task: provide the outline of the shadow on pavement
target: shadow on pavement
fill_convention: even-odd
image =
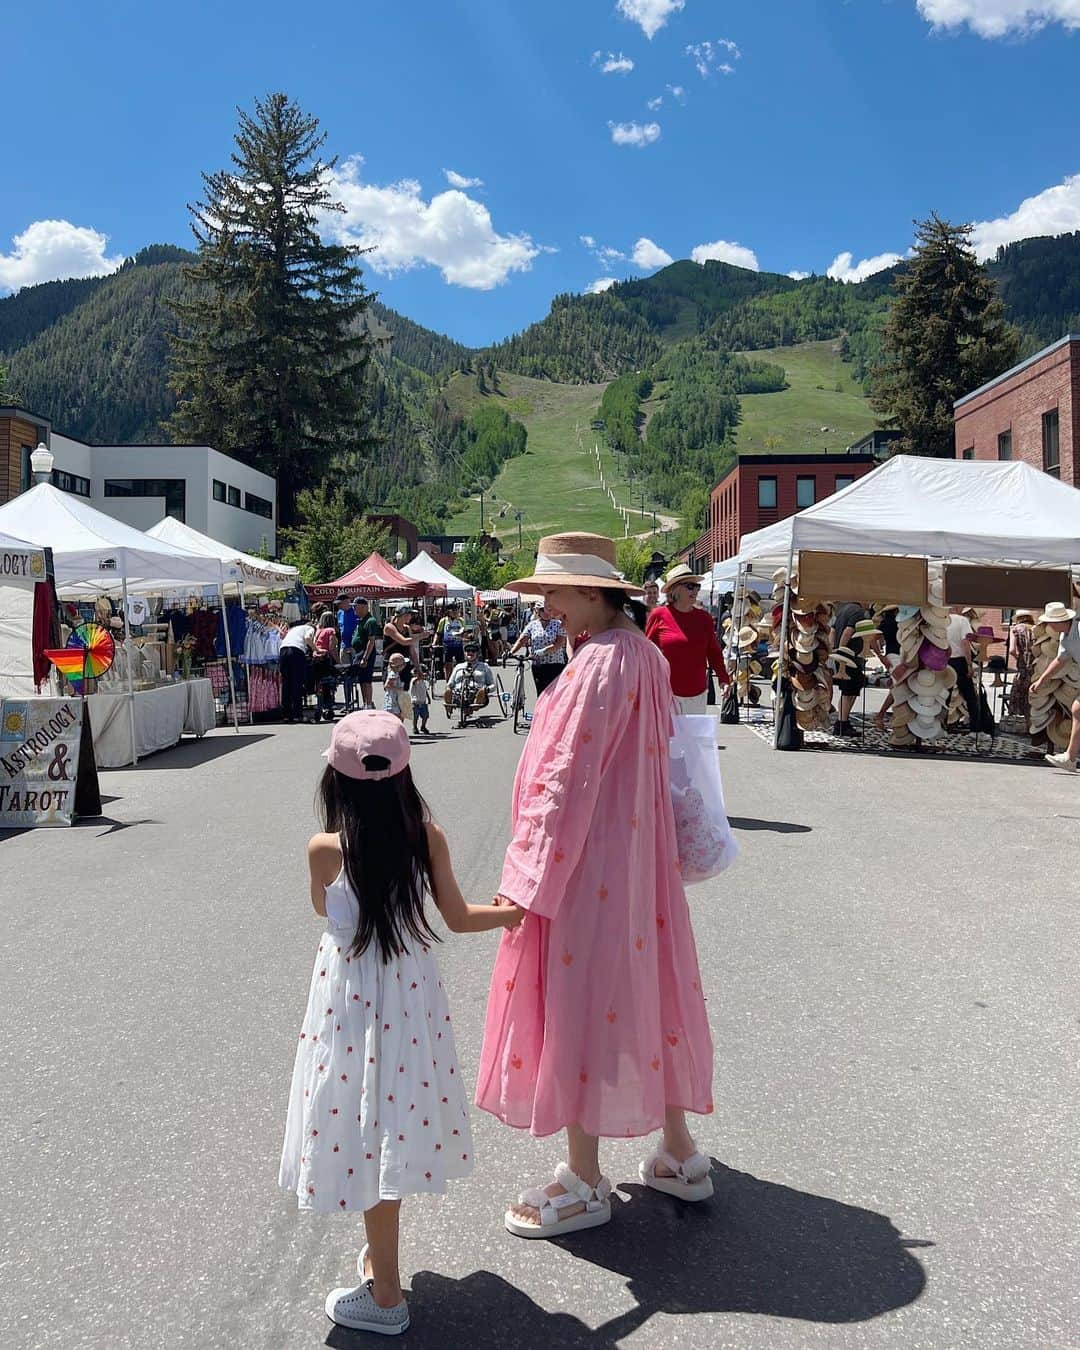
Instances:
[[[729,817],[729,823],[733,829],[748,831],[767,831],[785,834],[790,833],[804,833],[811,832],[812,827],[790,822],[761,820],[752,818]]]
[[[184,739],[175,746],[141,759],[137,764],[105,769],[99,767],[99,773],[120,773],[141,772],[149,770],[180,770],[199,766],[271,738],[272,733],[243,733],[236,735],[230,728],[227,733],[224,729],[217,735],[208,739]]]
[[[613,1204],[613,1220],[607,1227],[556,1241],[556,1245],[580,1261],[620,1275],[638,1306],[594,1330],[572,1314],[546,1312],[524,1293],[489,1271],[479,1271],[459,1281],[424,1271],[411,1280],[409,1344],[419,1347],[467,1347],[471,1350],[512,1345],[518,1350],[612,1350],[656,1315],[746,1313],[823,1323],[852,1323],[868,1320],[916,1301],[926,1285],[925,1271],[909,1249],[935,1245],[922,1240],[904,1239],[887,1216],[736,1172],[713,1162],[714,1198],[699,1205],[688,1205],[637,1185],[621,1185]],[[336,1327],[325,1343],[340,1350],[369,1344],[369,1338]],[[589,1284],[571,1277],[567,1286]]]

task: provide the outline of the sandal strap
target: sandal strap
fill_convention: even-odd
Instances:
[[[556,1168],[555,1179],[573,1199],[574,1203],[581,1203],[585,1205],[588,1212],[595,1212],[609,1199],[611,1192],[610,1180],[602,1176],[594,1188],[585,1182],[565,1164],[561,1164]]]
[[[709,1160],[699,1153],[695,1153],[681,1163],[664,1150],[658,1150],[647,1160],[646,1167],[652,1176],[656,1177],[656,1164],[661,1164],[672,1174],[670,1179],[689,1184],[701,1181],[709,1174],[711,1167]]]

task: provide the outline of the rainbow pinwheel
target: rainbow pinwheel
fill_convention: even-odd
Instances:
[[[70,635],[67,646],[62,649],[46,649],[45,654],[58,671],[64,676],[77,692],[81,691],[84,678],[97,678],[108,670],[113,663],[115,655],[115,643],[110,633],[98,623],[89,623],[78,626]]]

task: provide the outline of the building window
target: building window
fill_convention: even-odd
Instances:
[[[91,494],[90,480],[84,477],[70,473],[67,471],[54,469],[52,475],[52,482],[59,490],[84,497],[89,498]]]
[[[759,477],[758,482],[758,507],[764,509],[775,509],[777,505],[777,479],[773,477]]]
[[[1046,472],[1056,478],[1060,478],[1059,416],[1058,408],[1042,415],[1043,468]]]
[[[968,447],[963,450],[961,454],[962,460],[969,461],[974,459],[974,447]]]
[[[22,445],[20,450],[21,464],[21,472],[20,491],[27,491],[33,484],[33,476],[30,459],[34,447]]]
[[[227,487],[227,499],[228,505],[239,508],[241,505],[241,494],[238,488],[231,485]]]
[[[854,476],[848,475],[837,475],[835,483],[835,490],[839,491],[844,488],[851,486],[855,481]]]
[[[212,483],[213,500],[224,503],[226,500],[226,484],[220,480],[214,479]]]
[[[248,511],[268,519],[272,519],[273,513],[273,506],[271,502],[255,494],[248,492],[245,494],[244,509]]]
[[[1012,459],[1012,435],[1010,430],[999,433],[997,441],[998,453],[998,457],[999,461],[1007,461]]]
[[[812,476],[799,476],[796,480],[796,505],[800,509],[813,505],[816,498],[816,479]]]
[[[186,480],[182,479],[120,479],[104,480],[104,497],[160,497],[165,499],[166,514],[183,522],[185,518],[186,502]]]

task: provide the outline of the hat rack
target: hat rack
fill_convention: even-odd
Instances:
[[[1057,675],[1030,698],[1030,728],[1033,744],[1037,746],[1051,745],[1058,752],[1068,747],[1072,723],[1071,706],[1080,695],[1080,665],[1070,660]],[[1059,634],[1043,623],[1038,623],[1033,627],[1032,644],[1034,657],[1033,680],[1040,678],[1057,655],[1059,646]]]

